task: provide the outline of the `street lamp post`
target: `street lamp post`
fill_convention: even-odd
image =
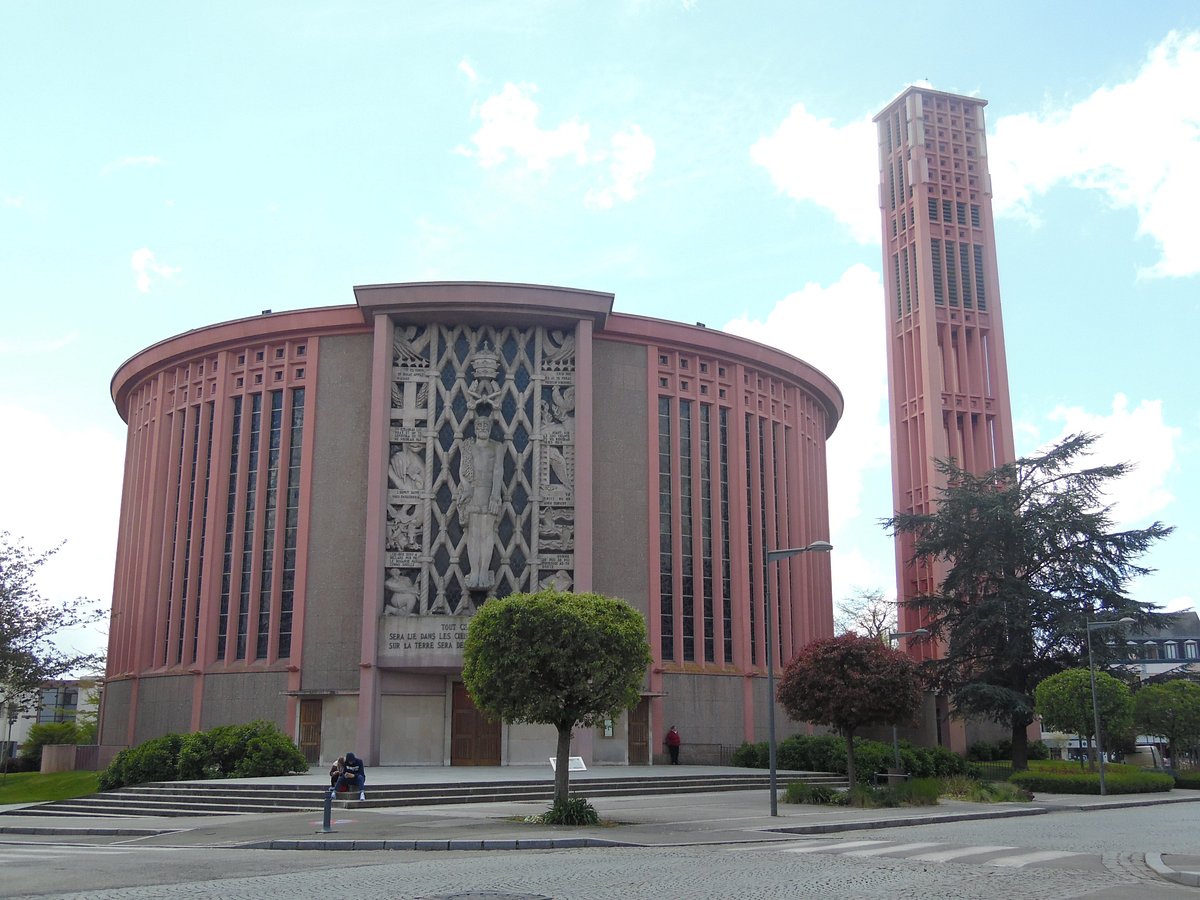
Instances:
[[[1099,767],[1099,787],[1101,796],[1108,794],[1106,788],[1104,753],[1102,745],[1097,696],[1095,670],[1092,650],[1091,633],[1093,629],[1109,627],[1117,627],[1135,623],[1134,619],[1130,617],[1123,617],[1116,621],[1094,622],[1087,622],[1086,629],[1091,695],[1093,711],[1094,727]]]
[[[777,817],[777,773],[775,715],[775,695],[773,657],[772,614],[770,595],[770,563],[808,552],[827,552],[832,550],[832,545],[825,541],[815,541],[804,547],[772,550],[766,552],[766,576],[764,580],[766,659],[768,683],[768,740],[769,762],[770,814]]]
[[[888,642],[890,647],[892,642],[899,638],[919,636],[923,637],[929,635],[929,630],[925,628],[919,628],[912,631],[902,632],[890,632],[888,635]],[[898,743],[898,729],[895,722],[892,727],[893,737],[894,765],[898,773],[901,768],[900,754]]]

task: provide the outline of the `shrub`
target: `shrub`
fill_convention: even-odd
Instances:
[[[813,771],[846,773],[846,747],[844,738],[827,733],[826,735],[794,735],[781,742],[778,748],[778,763],[781,768],[802,771]]]
[[[971,772],[967,760],[944,746],[936,746],[928,749],[932,762],[932,777],[943,778],[958,775],[967,775]]]
[[[177,761],[184,736],[177,734],[167,734],[119,752],[110,765],[99,776],[99,786],[101,790],[111,790],[125,786],[149,782],[175,780],[177,772]]]
[[[272,723],[262,720],[235,727],[229,738],[241,746],[241,755],[228,773],[234,777],[263,777],[306,772],[308,767],[303,755],[292,740]]]
[[[31,772],[40,770],[40,759],[26,756],[12,756],[4,759],[3,764],[0,764],[0,772],[9,773]]]
[[[1067,770],[1056,767],[1041,766],[1014,774],[1010,780],[1014,784],[1033,792],[1083,794],[1099,794],[1099,773],[1080,769],[1070,764]],[[1143,771],[1131,766],[1106,766],[1106,787],[1109,794],[1163,792],[1171,790],[1175,783],[1171,776],[1159,773]]]
[[[767,768],[769,764],[768,754],[769,750],[767,742],[753,744],[745,742],[734,753],[730,762],[734,766],[750,768]]]
[[[980,741],[973,744],[968,748],[967,759],[971,761],[982,762],[987,762],[999,759],[999,746],[994,742]]]
[[[74,722],[62,722],[60,723],[43,723],[31,725],[27,738],[21,746],[21,755],[35,761],[36,767],[40,767],[43,745],[73,744],[78,742],[78,730]]]
[[[976,780],[965,776],[955,776],[941,780],[941,792],[943,796],[974,802],[1025,802],[1032,798],[1028,790],[1007,782],[989,782]]]
[[[847,793],[827,785],[809,784],[802,781],[788,782],[783,802],[792,803],[801,803],[844,806],[850,801]]]
[[[1175,784],[1176,788],[1192,789],[1196,789],[1200,790],[1200,771],[1187,771],[1185,772],[1176,772],[1174,776]]]
[[[539,818],[545,824],[567,826],[577,826],[598,825],[600,821],[598,812],[585,798],[578,796],[572,796],[564,800],[556,801],[552,807]]]
[[[100,775],[100,788],[106,790],[153,781],[274,776],[307,772],[307,763],[294,743],[272,723],[261,720],[241,725],[218,726],[208,731],[184,735],[167,735],[119,753],[110,766]]]
[[[1027,760],[1049,760],[1051,757],[1050,749],[1045,742],[1039,739],[1029,743],[1027,747]]]

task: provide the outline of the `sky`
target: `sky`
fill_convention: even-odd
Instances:
[[[1134,597],[1170,611],[1200,607],[1200,411],[1196,338],[1200,336],[1200,9],[1194,1],[907,5],[655,0],[480,2],[59,2],[0,0],[0,487],[0,526],[39,550],[65,542],[39,580],[46,596],[110,602],[126,430],[108,391],[120,363],[160,339],[221,321],[286,309],[353,303],[352,285],[432,280],[514,281],[614,292],[616,311],[720,327],[779,347],[824,370],[845,394],[845,414],[828,443],[834,601],[866,588],[895,595],[893,543],[879,523],[892,514],[874,116],[910,83],[985,98],[1003,316],[1017,453],[1027,455],[1074,431],[1100,435],[1093,462],[1137,464],[1109,495],[1120,528],[1162,521],[1177,530],[1142,560],[1157,571],[1133,584]],[[104,640],[100,630],[70,637],[83,650]]]

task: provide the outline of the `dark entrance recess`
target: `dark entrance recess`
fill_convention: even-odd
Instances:
[[[628,759],[630,765],[650,765],[649,716],[649,698],[643,697],[634,709],[630,710],[628,717]]]
[[[463,683],[454,683],[452,700],[451,766],[499,766],[501,762],[500,741],[501,722],[489,722],[474,705]]]
[[[301,699],[300,704],[299,747],[309,765],[314,765],[320,762],[321,729],[322,715],[322,699]]]

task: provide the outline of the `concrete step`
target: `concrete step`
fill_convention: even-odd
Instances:
[[[289,784],[210,782],[172,782],[141,785],[69,800],[11,810],[2,815],[49,816],[116,816],[163,817],[252,814],[321,810],[327,789],[318,784]],[[370,808],[492,802],[549,801],[553,795],[553,782],[549,779],[536,781],[460,782],[414,785],[393,784],[367,785],[367,799],[359,801],[353,792],[341,794],[334,801],[337,808]],[[765,789],[769,786],[769,774],[757,770],[743,774],[641,778],[624,776],[572,780],[572,792],[589,798]],[[815,772],[780,776],[779,787],[797,779],[844,788],[847,784],[843,776]]]

